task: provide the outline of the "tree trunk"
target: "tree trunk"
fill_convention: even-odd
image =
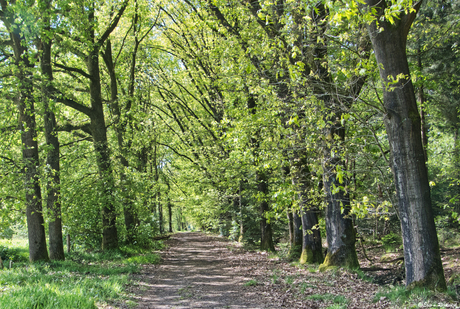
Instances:
[[[306,264],[322,263],[324,259],[322,250],[322,246],[320,230],[318,225],[318,221],[317,210],[313,209],[308,209],[308,210],[304,208],[302,211],[302,215],[301,220],[303,233],[302,242],[302,251],[300,259],[301,264],[308,263]]]
[[[108,38],[111,32],[115,29],[129,2],[130,1],[124,1],[119,11],[99,38],[96,38],[94,25],[96,21],[94,4],[90,4],[85,11],[89,26],[87,30],[88,38],[92,41],[89,45],[89,49],[83,59],[86,65],[88,73],[83,75],[89,80],[90,104],[91,108],[70,99],[59,96],[54,97],[56,100],[90,117],[90,122],[89,127],[92,136],[100,180],[100,189],[103,193],[100,200],[100,204],[102,215],[102,247],[104,250],[118,248],[118,239],[116,223],[116,210],[113,201],[113,193],[115,189],[110,156],[110,151],[107,138],[107,130],[105,122],[104,109],[102,98],[99,59],[99,54],[102,47]]]
[[[23,159],[25,179],[26,203],[26,210],[28,231],[29,249],[29,260],[32,262],[49,259],[47,250],[42,209],[42,201],[41,190],[39,180],[39,173],[37,169],[39,166],[39,160],[34,107],[32,92],[32,80],[25,77],[23,69],[20,69],[20,90],[17,99],[17,103],[20,115],[20,121]]]
[[[242,180],[240,180],[239,185],[238,195],[239,195],[238,199],[239,205],[239,216],[240,230],[239,234],[240,234],[238,241],[239,243],[243,242],[244,236],[244,215],[243,211],[242,194]]]
[[[295,243],[294,236],[294,231],[293,212],[291,206],[290,206],[286,209],[288,221],[289,239],[290,251],[294,248],[294,241]]]
[[[173,232],[172,223],[172,206],[169,196],[168,197],[168,201],[167,205],[168,211],[168,216],[169,220],[168,221],[169,225],[169,229],[168,232],[171,233]]]
[[[115,65],[113,60],[111,40],[109,38],[106,44],[105,51],[103,54],[103,58],[109,73],[110,81],[111,101],[111,105],[114,117],[113,123],[117,139],[119,154],[118,156],[122,167],[123,167],[120,172],[120,181],[122,185],[121,190],[125,226],[127,233],[127,239],[128,243],[133,243],[136,232],[136,226],[138,221],[132,200],[131,188],[128,183],[128,179],[124,168],[129,168],[129,162],[127,158],[128,147],[125,144],[124,136],[126,128],[126,121],[121,121],[121,110],[118,95],[118,85],[116,76]],[[128,98],[129,103],[127,105],[131,106],[131,101],[133,100],[134,90],[129,85]],[[135,60],[137,49],[137,44],[135,47],[135,52],[133,55],[133,60],[132,67],[135,67]],[[134,71],[130,77],[130,84],[134,82]],[[129,112],[130,108],[124,111]]]
[[[42,210],[42,200],[38,169],[39,165],[39,157],[37,139],[35,115],[33,91],[33,84],[32,73],[28,71],[34,67],[29,61],[28,49],[25,46],[25,41],[20,31],[21,25],[14,24],[16,21],[16,17],[6,4],[2,3],[2,9],[3,13],[1,19],[6,26],[10,34],[11,44],[14,54],[15,65],[17,66],[15,75],[18,82],[18,87],[17,94],[15,99],[19,113],[19,125],[21,136],[24,180],[26,211],[29,246],[29,260],[32,262],[49,259],[46,245],[46,239],[44,225],[44,220]]]
[[[422,80],[420,87],[418,88],[417,95],[420,107],[421,129],[421,135],[424,152],[425,158],[425,162],[428,162],[427,150],[428,144],[428,132],[429,126],[426,120],[425,104],[424,85]],[[420,72],[422,71],[423,67],[422,61],[421,50],[420,45],[417,50],[417,62]]]
[[[301,248],[300,257],[300,264],[308,263],[310,264],[323,262],[322,244],[321,237],[318,225],[317,210],[311,204],[311,199],[308,194],[312,186],[310,178],[311,176],[307,160],[307,153],[303,147],[299,150],[294,151],[292,160],[291,161],[292,182],[296,189],[298,200],[300,216],[294,213],[295,223],[297,215],[297,223],[294,225],[300,225],[296,228],[300,233],[300,239],[296,239],[296,244]]]
[[[94,147],[96,154],[98,168],[102,186],[101,188],[104,192],[101,202],[102,206],[102,250],[118,248],[118,239],[116,223],[116,212],[112,198],[112,194],[115,188],[111,165],[110,152],[108,144],[106,127],[101,94],[100,71],[98,50],[92,50],[87,59],[88,74],[91,76],[90,83],[91,107],[92,109],[90,125]]]
[[[301,246],[302,242],[302,220],[300,214],[299,216],[299,211],[294,211],[293,214],[293,218],[294,238],[294,246]]]
[[[324,190],[326,194],[327,209],[326,210],[326,229],[328,249],[326,257],[321,267],[336,266],[344,266],[352,269],[359,268],[359,264],[355,248],[356,234],[353,224],[351,215],[349,215],[351,209],[349,195],[345,188],[347,185],[347,177],[344,175],[342,179],[338,174],[338,168],[346,174],[344,160],[340,155],[341,151],[334,152],[331,148],[326,146],[324,153],[324,157],[323,168],[324,172],[323,177]],[[332,132],[326,136],[338,136],[343,142],[345,130],[338,121],[330,128]],[[336,144],[336,141],[327,141]]]
[[[294,237],[290,253],[291,256],[300,257],[302,253],[303,234],[302,225],[302,220],[301,215],[298,214],[302,211],[296,210],[294,210],[292,214],[293,222],[293,229]]]
[[[158,212],[159,218],[158,216],[159,222],[159,230],[160,234],[164,234],[164,222],[163,213],[163,209],[161,201],[161,192],[158,192],[157,194],[158,208]]]
[[[378,17],[384,14],[386,1],[378,0],[366,0],[367,7],[377,8],[378,27],[374,21],[368,27],[384,88],[384,101],[386,112],[385,122],[391,153],[392,167],[398,200],[404,248],[404,256],[406,272],[406,283],[408,287],[420,286],[444,290],[446,286],[432,210],[430,191],[421,135],[421,121],[410,76],[406,53],[406,43],[407,35],[416,13],[402,14],[395,19],[396,24],[392,24]],[[419,9],[420,1],[415,8]]]
[[[47,208],[50,214],[49,223],[49,254],[51,260],[65,260],[63,241],[61,215],[60,188],[60,146],[56,129],[56,120],[54,112],[49,108],[49,100],[53,91],[51,83],[53,79],[51,63],[51,42],[44,39],[41,43],[42,51],[40,64],[42,73],[44,79],[42,89],[44,109],[44,116],[45,136],[47,145],[50,146],[47,155],[47,170],[48,174],[47,185]],[[44,30],[49,31],[49,26]]]
[[[460,169],[460,152],[459,129],[460,129],[456,124],[454,127],[454,145],[453,158],[455,171],[459,171]],[[453,206],[453,210],[456,214],[460,214],[460,183],[459,185],[458,181],[452,189],[452,194],[451,196],[455,197],[455,201]],[[455,220],[451,215],[449,222],[450,221],[453,226],[458,227],[460,222],[459,221],[458,222],[459,218],[458,216]]]
[[[262,197],[262,199],[259,203],[260,219],[261,239],[260,246],[260,250],[269,251],[276,252],[273,241],[273,236],[271,224],[267,220],[265,214],[269,211],[269,207],[268,203],[266,199],[268,192],[268,185],[265,173],[261,172],[257,172],[256,181],[257,179],[257,188],[259,193]]]
[[[321,267],[326,268],[330,266],[344,266],[350,268],[359,268],[355,245],[355,230],[349,215],[350,207],[349,195],[345,189],[347,177],[343,174],[343,184],[338,181],[338,167],[345,171],[342,144],[345,138],[345,129],[341,124],[341,103],[335,94],[337,89],[330,86],[334,84],[327,65],[328,47],[328,39],[326,35],[328,10],[322,2],[318,2],[316,9],[312,11],[311,16],[314,28],[311,44],[314,48],[313,55],[312,70],[318,75],[317,84],[313,84],[315,93],[324,103],[326,116],[324,117],[327,126],[324,130],[323,161],[323,181],[327,207],[326,216],[326,228],[328,251],[325,259]],[[347,90],[346,97],[351,97],[361,89],[358,85],[362,85],[362,81],[353,83],[357,89]],[[339,189],[340,185],[344,188]],[[306,215],[305,219],[310,218]]]
[[[70,234],[67,234],[66,239],[67,253],[70,253],[71,251],[71,239]]]

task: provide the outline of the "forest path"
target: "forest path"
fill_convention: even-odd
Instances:
[[[359,280],[359,273],[338,269],[319,273],[317,265],[298,266],[278,257],[269,258],[266,252],[247,251],[239,244],[220,237],[212,236],[201,233],[179,233],[174,235],[166,242],[167,248],[161,253],[162,261],[160,265],[145,265],[141,273],[133,274],[134,285],[130,287],[139,309],[150,308],[154,309],[223,308],[251,308],[255,309],[278,308],[301,309],[344,309],[355,309],[400,308],[398,303],[391,303],[389,297],[381,295],[376,297],[378,291],[382,291],[382,286],[368,281]],[[457,304],[453,304],[446,295],[437,294],[435,304],[423,298],[424,305],[420,308],[442,307],[447,308],[460,308]],[[397,263],[392,270],[383,272],[375,278],[392,278],[403,269]],[[391,265],[376,263],[380,255],[371,255],[375,261],[374,265],[387,268]],[[365,262],[365,258],[360,258],[361,267],[369,267]],[[251,280],[253,284],[249,286],[244,285]],[[132,308],[127,305],[121,308]],[[381,272],[373,271],[372,274]]]
[[[252,279],[246,275],[248,270],[258,267],[259,258],[267,259],[263,256],[256,256],[252,259],[239,259],[238,255],[245,255],[237,250],[230,251],[230,243],[225,239],[200,233],[179,233],[172,236],[167,242],[167,249],[162,255],[162,264],[147,266],[144,270],[136,279],[139,283],[136,300],[139,308],[153,308],[157,309],[170,308],[271,308],[278,307],[269,305],[270,299],[248,287],[243,286],[245,282]]]

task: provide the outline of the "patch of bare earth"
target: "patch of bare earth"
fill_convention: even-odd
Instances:
[[[313,268],[296,267],[278,259],[269,259],[266,253],[246,251],[238,245],[221,238],[200,233],[181,233],[173,235],[167,243],[167,248],[162,254],[163,262],[159,265],[145,266],[143,272],[133,277],[137,284],[132,292],[136,295],[134,300],[138,303],[138,308],[303,308],[326,308],[334,304],[343,308],[386,308],[390,306],[388,299],[381,299],[374,303],[373,299],[379,288],[378,285],[358,279],[356,274],[340,270],[320,274]]]

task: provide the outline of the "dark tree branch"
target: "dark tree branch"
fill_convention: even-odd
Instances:
[[[122,6],[115,17],[110,23],[108,27],[96,43],[94,48],[97,50],[103,45],[108,38],[109,36],[116,27],[120,19],[129,3],[129,0],[125,0],[122,5]]]
[[[90,136],[85,137],[81,136],[79,135],[81,134],[74,134],[78,137],[80,137],[80,139],[67,143],[63,144],[60,145],[60,148],[72,145],[78,143],[82,142],[83,141],[92,141],[92,137]],[[74,133],[76,133],[75,131]]]
[[[87,73],[81,69],[65,66],[65,65],[54,62],[56,63],[53,64],[57,67],[69,72],[74,72],[79,74],[85,77],[86,78],[91,79],[91,76]]]
[[[22,169],[14,160],[5,156],[1,155],[0,154],[0,158],[7,161],[11,164],[15,166],[18,169]]]
[[[90,117],[92,116],[93,112],[94,111],[90,108],[71,99],[66,98],[66,97],[55,88],[54,89],[52,99],[56,101],[83,113],[84,114]]]
[[[64,125],[56,127],[56,131],[63,132],[70,132],[78,130],[81,130],[90,135],[91,135],[90,125],[91,124],[87,123],[80,125],[73,125],[69,123]]]
[[[199,166],[195,161],[186,155],[181,153],[174,148],[169,145],[161,143],[157,141],[156,143],[159,145],[166,147],[170,149],[176,154],[181,157],[185,158],[194,164]]]

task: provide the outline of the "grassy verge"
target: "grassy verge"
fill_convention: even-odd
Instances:
[[[375,303],[381,300],[387,299],[392,303],[395,308],[401,307],[406,308],[457,308],[458,303],[452,302],[458,298],[457,297],[452,289],[450,289],[445,293],[440,293],[422,288],[415,288],[411,290],[407,290],[404,286],[383,287],[374,297],[373,302]]]
[[[120,250],[105,252],[73,252],[66,256],[66,261],[31,264],[27,262],[27,248],[11,244],[7,247],[0,242],[0,252],[5,259],[6,255],[5,265],[9,265],[9,259],[13,261],[12,268],[0,270],[0,303],[2,309],[50,308],[78,308],[82,309],[95,308],[104,303],[112,303],[130,298],[126,289],[130,282],[129,274],[137,272],[142,264],[158,263],[160,259],[158,254],[145,252],[143,249],[127,247]]]

